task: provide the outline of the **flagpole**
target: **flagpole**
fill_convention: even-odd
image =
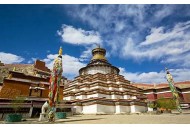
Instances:
[[[174,81],[172,76],[167,68],[165,68],[166,72],[166,79],[167,77],[168,84],[172,93],[174,101],[175,101],[177,109],[181,114],[182,112],[182,110],[180,104],[180,98],[177,90],[174,84]]]
[[[57,58],[55,58],[53,66],[53,68],[50,79],[49,93],[48,96],[49,109],[48,118],[49,122],[54,122],[55,120],[56,104],[59,103],[59,89],[61,81],[63,69],[62,68],[62,47],[60,47],[59,54]]]

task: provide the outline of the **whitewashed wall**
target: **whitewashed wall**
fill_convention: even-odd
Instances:
[[[123,99],[123,96],[121,95],[117,95],[113,94],[112,96],[111,94],[111,99],[119,99],[117,98]]]
[[[103,94],[97,93],[95,94],[87,95],[87,98],[96,97],[102,98],[103,97],[107,97],[105,98],[110,99],[110,95]]]
[[[63,100],[74,100],[75,98],[75,96],[70,96],[66,97],[63,97]]]
[[[148,107],[148,111],[153,111],[153,108]]]
[[[143,106],[132,105],[131,108],[131,113],[140,112],[146,112],[147,111],[147,107]]]
[[[97,109],[98,113],[104,113],[111,114],[115,113],[115,106],[104,105],[98,104],[97,108],[98,107],[98,109]]]
[[[120,87],[119,90],[121,91],[125,91],[125,88]]]
[[[97,104],[93,104],[95,105],[91,105],[83,106],[83,110],[82,113],[85,114],[96,114],[97,112]]]
[[[87,74],[94,74],[99,73],[106,74],[111,72],[111,68],[103,67],[105,66],[102,66],[98,67],[92,67],[87,70],[86,71]]]
[[[128,99],[132,96],[129,95],[124,95],[124,99]]]
[[[137,99],[137,97],[135,96],[131,96],[132,99]]]
[[[116,105],[115,107],[116,109],[116,113],[115,111],[116,114],[125,113],[129,113],[131,109],[130,110],[130,106],[128,106]]]
[[[76,92],[80,90],[75,88],[70,91]]]
[[[89,90],[97,89],[98,88],[102,89],[106,89],[106,87],[98,86],[94,86],[89,88],[91,89]]]
[[[83,106],[73,106],[73,110],[72,108],[74,114],[75,113],[77,114],[80,113],[78,114],[82,113],[83,109]]]
[[[75,99],[86,99],[87,97],[87,95],[80,95],[75,97],[77,98]]]

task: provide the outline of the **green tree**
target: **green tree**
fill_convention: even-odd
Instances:
[[[175,100],[168,98],[161,98],[156,100],[157,107],[167,109],[165,110],[171,109],[169,110],[176,109],[176,105]]]
[[[22,105],[24,102],[26,98],[24,97],[16,97],[16,98],[12,100],[11,105],[12,103],[12,107],[16,114],[20,109],[21,109]]]

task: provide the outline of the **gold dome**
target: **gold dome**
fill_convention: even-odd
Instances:
[[[92,50],[92,54],[93,56],[91,60],[102,60],[107,61],[106,57],[105,59],[106,50],[102,48],[100,48],[100,46]]]
[[[93,60],[97,59],[96,60],[98,59],[101,60],[106,60],[105,56],[104,56],[101,54],[95,54],[92,59]]]

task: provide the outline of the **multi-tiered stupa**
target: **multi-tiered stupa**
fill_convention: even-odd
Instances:
[[[73,105],[73,113],[90,114],[107,114],[128,113],[143,112],[147,111],[146,101],[145,103],[146,96],[140,92],[140,89],[130,84],[130,81],[126,80],[123,75],[119,75],[119,69],[113,66],[109,63],[105,57],[106,53],[105,49],[98,47],[92,50],[92,54],[93,56],[90,62],[87,66],[80,69],[79,72],[79,76],[69,83],[67,89],[66,87],[63,91],[64,96],[63,100]]]

